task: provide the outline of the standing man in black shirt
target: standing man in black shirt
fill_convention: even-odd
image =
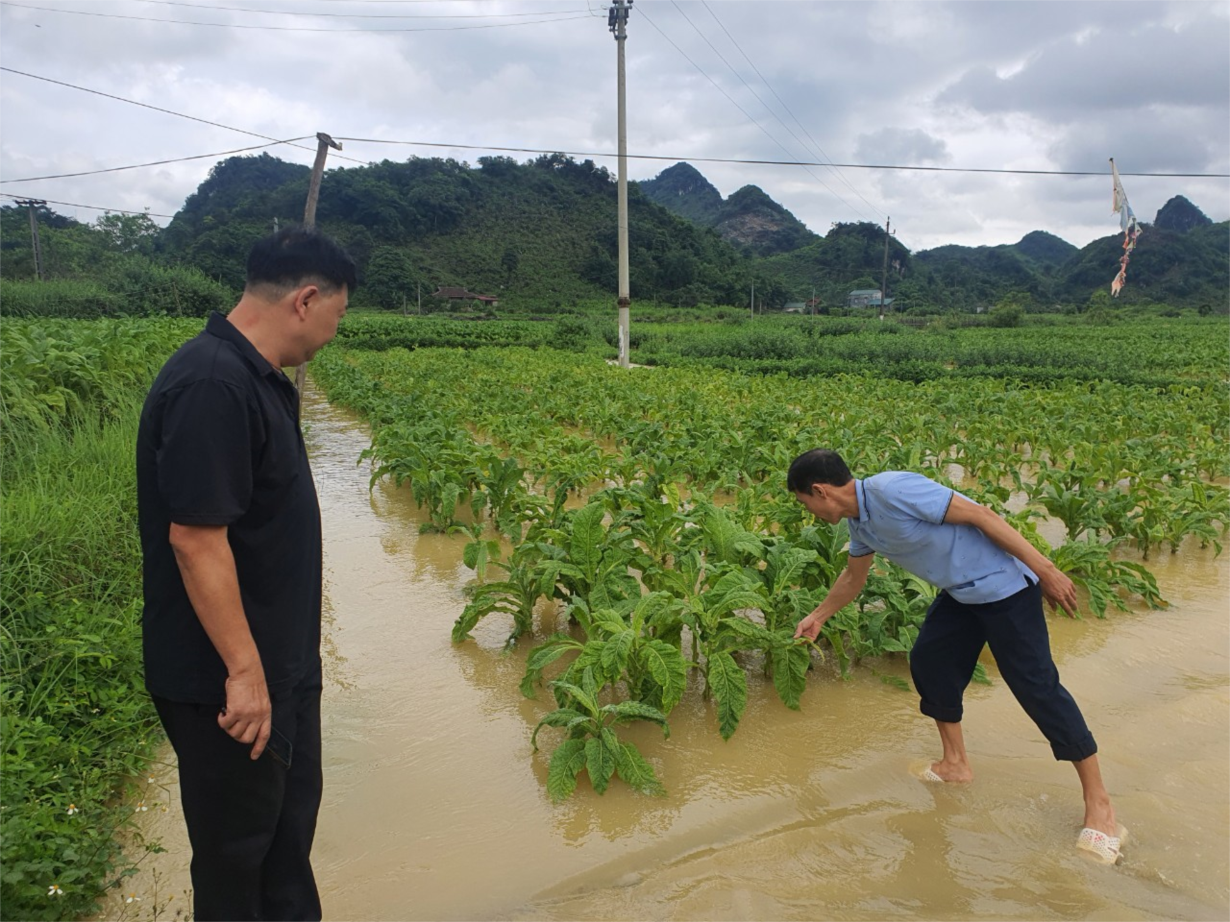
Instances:
[[[323,786],[320,747],[322,545],[319,507],[300,426],[298,393],[281,369],[305,362],[334,336],[356,282],[355,264],[338,244],[312,228],[293,227],[257,242],[249,256],[244,294],[228,316],[212,314],[204,331],[172,355],[152,386],[141,415],[137,448],[138,513],[144,560],[144,649],[146,684],[177,756],[184,812],[191,842],[195,919],[321,919],[321,907],[309,858]]]

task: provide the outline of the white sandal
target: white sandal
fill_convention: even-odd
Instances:
[[[1109,865],[1115,864],[1121,856],[1121,849],[1127,838],[1127,830],[1121,825],[1117,825],[1118,836],[1111,836],[1097,830],[1087,827],[1082,829],[1077,841],[1077,847],[1102,864]]]

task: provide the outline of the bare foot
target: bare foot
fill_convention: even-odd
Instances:
[[[954,783],[967,783],[973,781],[973,774],[968,762],[953,762],[939,761],[931,764],[931,771],[945,782]]]
[[[1086,801],[1085,812],[1083,824],[1085,828],[1091,828],[1111,836],[1119,836],[1119,830],[1114,809],[1111,800],[1107,797],[1094,801]]]

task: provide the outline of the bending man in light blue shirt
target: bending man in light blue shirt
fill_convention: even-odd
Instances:
[[[922,712],[937,721],[944,757],[922,773],[924,781],[967,782],[973,779],[962,736],[963,697],[984,644],[988,644],[1007,686],[1047,738],[1057,759],[1073,762],[1083,788],[1085,815],[1078,846],[1108,864],[1117,860],[1127,831],[1119,826],[1099,769],[1096,744],[1073,698],[1062,686],[1051,654],[1042,600],[1075,615],[1076,595],[1072,581],[995,512],[917,473],[887,472],[856,481],[837,452],[816,448],[794,459],[787,478],[787,486],[806,509],[829,525],[848,520],[850,539],[848,563],[822,603],[798,625],[795,636],[815,640],[823,624],[862,592],[876,552],[941,589],[925,618],[909,661]]]

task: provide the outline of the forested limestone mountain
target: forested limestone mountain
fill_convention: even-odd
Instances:
[[[1212,222],[1202,211],[1183,196],[1179,195],[1173,197],[1158,211],[1153,226],[1163,229],[1180,233],[1184,233],[1194,228],[1210,225]]]
[[[475,167],[452,160],[415,158],[328,170],[322,186],[316,221],[345,244],[359,261],[361,286],[355,303],[398,309],[446,308],[430,295],[443,285],[497,297],[503,310],[542,312],[570,309],[584,301],[613,300],[617,284],[616,185],[607,169],[555,153],[521,163],[506,157],[483,157]],[[881,288],[885,262],[885,230],[867,222],[835,224],[824,237],[817,236],[755,186],[745,187],[726,199],[694,168],[679,163],[648,183],[630,184],[630,277],[633,302],[688,306],[704,303],[746,306],[753,286],[758,304],[772,310],[816,297],[823,312],[845,308],[850,290]],[[122,305],[139,296],[186,312],[241,288],[247,251],[262,234],[302,219],[309,169],[264,154],[221,161],[164,230],[146,216],[108,215],[87,226],[42,208],[44,271],[52,279],[78,279],[123,292]],[[988,309],[1006,298],[1035,309],[1086,305],[1095,293],[1107,292],[1122,253],[1122,234],[1113,233],[1079,250],[1050,233],[1035,230],[1013,245],[973,247],[950,245],[911,254],[906,242],[889,237],[887,286],[896,310],[909,311]],[[1192,204],[1177,196],[1159,212],[1157,224],[1146,226],[1131,260],[1121,303],[1155,302],[1226,309],[1230,284],[1230,223],[1213,224]],[[32,278],[33,264],[26,212],[9,206],[0,208],[1,273],[6,280]],[[204,275],[168,277],[152,288],[145,280],[162,266]],[[650,197],[674,200],[672,212]]]
[[[791,251],[815,242],[819,238],[791,213],[755,185],[743,186],[724,201],[717,189],[698,171],[688,163],[677,163],[654,178],[637,184],[646,197],[679,215],[704,226],[715,228],[722,238],[750,256],[768,256]]]
[[[556,154],[521,163],[506,157],[480,157],[477,169],[453,160],[415,158],[330,170],[324,176],[316,223],[344,243],[360,264],[362,298],[388,308],[414,305],[421,290],[426,300],[438,286],[458,286],[516,305],[564,308],[582,299],[614,296],[617,285],[616,185],[607,169]],[[232,158],[219,163],[165,231],[166,254],[192,262],[233,285],[241,284],[246,248],[278,218],[284,223],[300,219],[309,173],[266,155]],[[754,266],[713,231],[673,215],[629,187],[630,280],[633,298],[676,304],[737,302],[752,280]]]

